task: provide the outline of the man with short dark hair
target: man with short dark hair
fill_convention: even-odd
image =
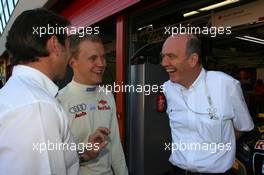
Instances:
[[[165,42],[162,48],[162,65],[169,74],[170,80],[164,83],[164,89],[167,102],[167,112],[170,124],[172,137],[171,154],[169,161],[173,164],[173,174],[197,174],[202,175],[210,174],[227,175],[235,159],[236,146],[235,131],[248,131],[252,130],[254,126],[246,105],[239,82],[228,75],[224,73],[216,71],[206,71],[202,66],[200,62],[200,42],[198,38],[192,35],[185,34],[180,36],[180,34],[173,37],[169,37]]]
[[[85,156],[88,161],[84,161],[81,167],[83,174],[87,175],[91,174],[96,175],[128,175],[128,172],[122,147],[119,134],[119,129],[117,121],[115,101],[112,93],[106,93],[105,89],[101,91],[98,85],[102,82],[103,74],[106,67],[105,53],[103,44],[100,38],[95,35],[86,35],[82,37],[78,35],[74,35],[70,37],[70,43],[71,57],[69,63],[72,68],[74,73],[73,80],[59,92],[58,98],[62,104],[63,107],[67,113],[69,120],[70,128],[77,142],[84,142],[89,135],[94,132],[96,128],[102,126],[110,129],[110,133],[107,138],[108,144],[105,148],[98,151],[90,151],[90,155]]]
[[[70,24],[68,20],[44,9],[34,9],[25,11],[17,17],[8,33],[6,47],[10,55],[12,64],[15,65],[11,77],[0,91],[0,175],[48,175],[46,174],[76,175],[80,173],[79,168],[79,164],[76,145],[68,128],[68,120],[61,106],[54,97],[57,95],[58,87],[52,82],[64,76],[68,62],[69,54],[69,42],[67,38],[67,33],[45,32],[40,38],[39,31],[40,28],[45,28],[49,26],[53,28],[59,27],[66,28]],[[105,138],[101,134],[95,133],[88,138],[91,142],[95,140],[99,140],[99,146],[103,143]]]

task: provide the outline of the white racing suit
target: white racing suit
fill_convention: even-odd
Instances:
[[[72,81],[65,87],[60,91],[57,98],[59,100],[68,116],[69,120],[69,126],[72,133],[77,144],[80,143],[87,143],[90,135],[95,132],[98,127],[104,127],[109,128],[111,133],[109,134],[107,147],[103,149],[97,157],[91,160],[86,162],[81,168],[84,175],[113,175],[112,169],[116,175],[128,175],[128,171],[126,166],[125,159],[122,147],[120,140],[118,123],[117,122],[115,101],[112,93],[106,93],[102,91],[101,87],[95,86],[89,86],[80,84],[74,81]]]

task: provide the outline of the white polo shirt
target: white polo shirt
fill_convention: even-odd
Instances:
[[[180,84],[171,82],[170,80],[164,83],[165,96],[168,104],[167,109],[171,130],[172,138],[170,162],[174,165],[194,172],[209,173],[219,173],[224,172],[230,168],[235,160],[236,144],[234,129],[241,131],[248,131],[253,129],[254,125],[243,96],[239,82],[228,75],[221,72],[213,71],[206,71],[202,69],[196,81],[187,89]],[[208,110],[212,108],[215,113],[214,117],[210,117]],[[210,108],[208,97],[208,94],[212,100],[212,107]]]
[[[30,67],[20,65],[14,67],[13,74],[12,76],[6,84],[0,91],[0,175],[55,175],[74,175],[79,174],[79,164],[76,150],[58,148],[59,144],[63,143],[68,144],[73,143],[73,139],[69,131],[67,118],[62,108],[55,98],[54,98],[58,91],[58,87],[45,75],[39,71]],[[57,144],[57,149],[55,148]]]

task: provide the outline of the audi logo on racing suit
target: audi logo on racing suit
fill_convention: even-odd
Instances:
[[[70,108],[69,111],[69,112],[73,114],[73,113],[77,113],[83,111],[85,111],[87,107],[86,104],[82,103],[83,104],[79,104]]]

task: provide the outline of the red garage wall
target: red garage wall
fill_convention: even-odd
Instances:
[[[140,1],[141,0],[75,0],[59,12],[62,15],[66,17],[71,20],[73,26],[88,26],[93,24],[120,11]]]

